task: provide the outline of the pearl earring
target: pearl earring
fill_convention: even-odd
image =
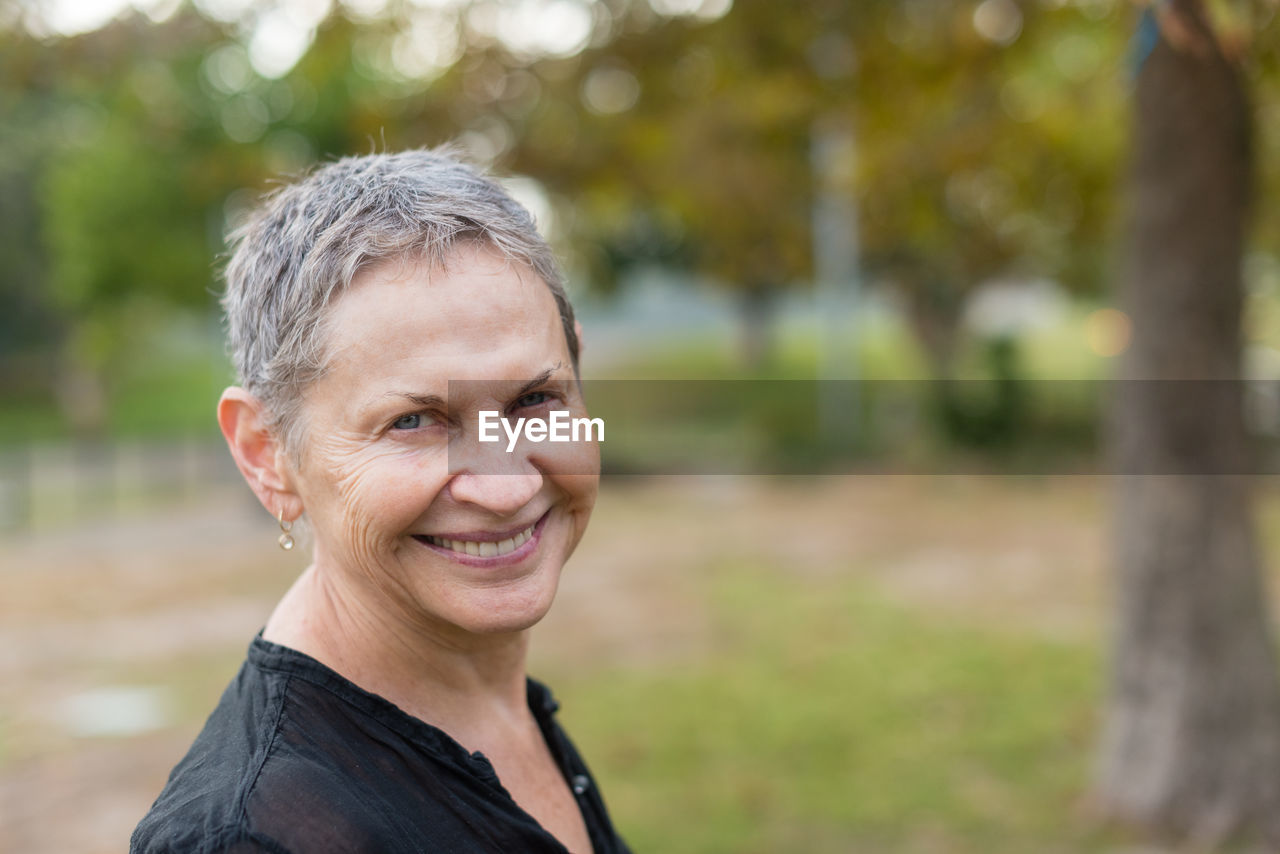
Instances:
[[[283,520],[283,509],[278,512],[278,521],[281,531],[278,541],[280,548],[287,551],[292,549],[295,542],[291,534],[293,522]]]

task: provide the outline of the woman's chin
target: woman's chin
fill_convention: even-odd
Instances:
[[[493,613],[481,615],[459,626],[475,635],[492,635],[520,633],[530,629],[539,622],[549,610],[548,608],[525,612]]]
[[[486,635],[522,632],[536,625],[549,612],[555,597],[555,586],[536,585],[533,589],[491,590],[471,598],[455,617],[454,622],[461,628],[472,633]]]

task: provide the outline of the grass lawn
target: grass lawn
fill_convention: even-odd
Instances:
[[[674,665],[629,670],[555,673],[566,722],[593,764],[623,831],[637,852],[1064,851],[1110,850],[1079,820],[1077,804],[1086,781],[1101,680],[1099,655],[1094,644],[1065,644],[944,620],[890,603],[862,582],[842,578],[804,585],[775,567],[711,568],[696,583],[712,610],[714,643],[702,654]]]

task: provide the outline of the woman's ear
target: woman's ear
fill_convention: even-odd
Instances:
[[[217,408],[218,423],[238,468],[260,502],[274,516],[289,522],[297,519],[305,509],[295,489],[288,463],[287,455],[277,439],[267,427],[266,414],[259,400],[243,388],[232,386],[223,392]]]

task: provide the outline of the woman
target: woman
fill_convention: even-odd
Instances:
[[[557,707],[546,689],[524,676],[528,631],[550,608],[561,569],[585,530],[598,488],[598,449],[588,442],[479,444],[476,427],[480,411],[544,420],[553,409],[585,414],[577,381],[579,334],[553,257],[525,211],[491,181],[439,149],[343,159],[275,193],[233,237],[224,302],[240,385],[224,392],[217,418],[238,467],[264,507],[280,522],[282,548],[293,547],[292,525],[305,513],[314,543],[313,561],[277,606],[205,727],[132,837],[134,852],[624,852],[587,768],[552,717]]]

